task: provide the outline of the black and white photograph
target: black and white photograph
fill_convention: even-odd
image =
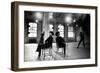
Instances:
[[[42,3],[41,3],[16,2],[12,3],[12,70],[14,67],[14,70],[37,70],[48,69],[67,68],[80,67],[97,66],[97,7],[93,6],[89,6],[73,5],[56,4]]]
[[[68,60],[85,59],[89,59],[90,57],[90,37],[91,39],[90,32],[90,14],[74,13],[69,13],[51,12],[47,12],[29,11],[24,11],[24,52],[24,60],[25,62],[30,61],[43,61],[60,60]]]

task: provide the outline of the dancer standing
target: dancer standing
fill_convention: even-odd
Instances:
[[[83,43],[84,49],[85,47],[84,35],[84,32],[81,31],[80,34],[80,40],[77,47],[78,49],[81,43],[82,41]]]

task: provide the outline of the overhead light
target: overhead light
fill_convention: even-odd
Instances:
[[[69,25],[70,24],[72,23],[72,19],[73,20],[71,15],[66,15],[65,19],[65,23],[66,21]]]
[[[78,27],[78,25],[75,26]]]
[[[53,17],[53,13],[49,13],[49,19],[52,19]]]
[[[35,15],[36,19],[41,20],[43,16],[44,15],[40,12],[36,12]]]
[[[76,19],[74,19],[73,22],[76,22]]]
[[[35,20],[36,24],[38,21],[39,20]]]

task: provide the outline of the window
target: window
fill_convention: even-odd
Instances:
[[[49,30],[52,31],[53,31],[53,25],[51,24],[49,24]]]
[[[68,36],[69,38],[73,38],[74,36],[73,28],[74,27],[70,26],[68,28]]]
[[[60,36],[63,37],[64,37],[64,26],[60,24],[58,26],[58,31],[60,32]]]
[[[29,23],[29,27],[30,26],[28,30],[29,34],[28,33],[28,37],[37,37],[37,23]]]

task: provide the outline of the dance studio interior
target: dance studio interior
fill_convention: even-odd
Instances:
[[[70,60],[85,59],[89,59],[90,57],[90,25],[90,14],[80,13],[72,13],[56,12],[49,12],[33,11],[24,11],[24,61],[26,62],[43,61],[61,60]],[[51,50],[51,54],[49,51],[50,48],[41,49],[41,55],[39,60],[38,58],[39,52],[36,51],[38,46],[39,40],[40,42],[41,33],[44,32],[44,41],[49,37],[49,33],[51,30],[54,34],[52,35],[53,39],[52,47]],[[58,50],[57,47],[56,43],[56,38],[55,33],[58,32],[59,32],[61,37],[64,39],[66,47],[65,50],[65,58],[63,52],[63,48],[61,47],[60,46]],[[84,33],[84,37],[82,40],[82,35],[80,35],[80,32],[82,32]]]

